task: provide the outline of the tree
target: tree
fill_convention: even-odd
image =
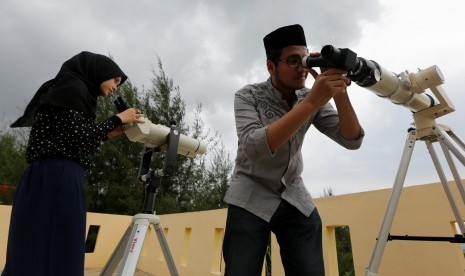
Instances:
[[[337,257],[338,263],[339,275],[346,276],[351,276],[355,275],[355,271],[354,267],[352,250],[350,236],[350,230],[348,226],[339,226],[335,228],[335,233],[336,245]],[[334,194],[331,187],[329,187],[324,189],[324,197],[334,196]]]
[[[170,125],[174,122],[183,134],[194,138],[207,141],[209,145],[206,155],[199,156],[193,159],[177,155],[177,170],[171,177],[164,179],[158,191],[155,208],[160,213],[167,213],[193,211],[225,207],[223,200],[232,167],[228,154],[221,145],[221,137],[216,133],[212,136],[201,119],[202,105],[198,104],[195,110],[193,126],[186,126],[184,121],[185,111],[185,104],[180,95],[180,88],[174,85],[172,80],[165,75],[161,61],[158,59],[158,70],[152,79],[153,88],[148,91],[143,101],[147,116],[154,124]],[[162,154],[156,165],[161,166]],[[206,159],[211,156],[211,163]]]
[[[140,202],[143,195],[143,189],[137,179],[140,155],[143,145],[129,141],[124,135],[113,139],[103,144],[96,153],[93,159],[94,166],[88,171],[86,179],[86,196],[89,211],[106,213],[127,214],[133,214],[141,210]],[[117,112],[111,97],[99,98],[99,106],[97,114],[97,121],[101,121],[111,116]],[[126,82],[119,90],[119,94],[132,106],[140,106],[137,96],[138,91],[130,82]]]
[[[336,227],[335,231],[337,252],[338,264],[339,274],[345,276],[354,276],[355,274],[351,244],[349,226],[342,226],[340,227]]]
[[[220,136],[216,133],[212,136],[201,119],[202,105],[198,104],[192,126],[187,126],[184,120],[185,114],[185,104],[181,97],[180,90],[164,72],[162,64],[158,59],[158,71],[153,70],[152,88],[139,95],[137,90],[129,81],[120,88],[120,93],[130,106],[138,107],[153,124],[158,124],[168,127],[174,124],[182,134],[198,139],[207,141],[209,145],[208,154],[193,158],[177,155],[176,170],[172,176],[162,178],[161,184],[157,192],[155,203],[155,211],[160,214],[213,209],[225,207],[223,200],[232,167],[229,156],[222,145]],[[95,159],[95,165],[90,171],[87,178],[87,194],[89,210],[98,212],[128,214],[134,214],[141,210],[145,187],[137,179],[141,156],[144,146],[139,143],[130,142],[123,136],[104,143]],[[98,120],[103,120],[115,113],[115,108],[109,99],[102,99],[99,108]],[[151,169],[162,168],[165,153],[159,153],[152,156]],[[206,158],[211,156],[211,161]]]
[[[182,134],[208,142],[207,154],[193,158],[177,155],[176,172],[171,177],[164,177],[156,197],[155,209],[159,214],[213,209],[225,207],[223,199],[229,180],[232,167],[229,157],[229,153],[225,150],[218,133],[212,134],[205,126],[201,118],[202,110],[202,104],[198,103],[192,125],[188,126],[184,120],[186,106],[181,96],[179,87],[175,86],[172,79],[168,78],[163,69],[162,63],[158,59],[158,71],[153,70],[152,88],[142,93],[128,81],[120,88],[118,93],[127,101],[130,106],[138,107],[152,123],[168,126],[174,123]],[[144,144],[129,141],[123,134],[122,136],[103,143],[92,158],[94,166],[87,172],[86,183],[86,197],[89,211],[96,212],[133,215],[141,211],[145,191],[145,187],[138,179],[139,167]],[[6,132],[0,130],[0,184],[5,184],[0,187],[0,204],[11,204],[14,190],[26,166],[25,151],[28,134],[28,129]],[[99,97],[96,122],[100,122],[117,113],[112,97]],[[151,168],[161,168],[164,157],[164,153],[154,155],[151,164]]]
[[[225,149],[218,133],[209,138],[208,133],[203,133],[205,128],[200,116],[202,109],[202,105],[198,104],[196,111],[192,134],[199,139],[208,140],[211,159],[210,165],[206,169],[206,156],[198,157],[198,164],[192,171],[191,180],[195,182],[194,189],[192,193],[193,204],[191,209],[196,210],[202,210],[222,208],[227,207],[223,200],[230,178],[230,174],[232,170],[232,164],[230,161],[230,155]]]
[[[20,132],[8,132],[0,130],[0,180],[0,204],[12,204],[16,187],[27,165],[25,157],[25,144],[15,137],[20,137]]]
[[[323,193],[324,191],[323,197],[327,197],[334,196],[334,194],[331,187],[326,187],[328,188],[324,188],[324,189]]]

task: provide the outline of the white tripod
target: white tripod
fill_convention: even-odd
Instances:
[[[459,191],[463,202],[465,203],[465,191],[462,185],[460,177],[450,153],[451,152],[465,167],[465,158],[463,153],[465,150],[465,144],[455,135],[451,129],[445,126],[436,124],[435,119],[454,111],[454,107],[443,91],[441,86],[431,88],[431,90],[441,103],[413,114],[416,129],[409,130],[408,135],[391,194],[388,205],[382,225],[369,266],[366,271],[366,276],[376,276],[387,240],[415,240],[438,241],[445,241],[461,243],[465,242],[465,227],[461,216],[459,212],[448,185],[446,177],[432,143],[439,142],[449,167]],[[457,223],[462,234],[451,237],[429,237],[407,236],[393,236],[389,234],[407,172],[410,160],[416,140],[421,140],[425,142],[455,217]]]
[[[122,258],[124,252],[124,257],[117,275],[134,275],[142,247],[149,227],[152,226],[156,232],[160,245],[170,272],[172,276],[179,276],[172,256],[170,252],[168,243],[165,236],[158,216],[154,214],[138,214],[134,216],[132,221],[101,273],[104,276],[109,276],[113,274]]]
[[[142,247],[149,227],[153,226],[158,238],[163,253],[169,269],[171,276],[177,276],[179,275],[166,238],[158,216],[155,213],[154,209],[156,193],[161,181],[161,177],[171,175],[174,171],[179,140],[179,133],[173,125],[167,139],[168,147],[163,168],[153,171],[150,167],[150,163],[153,151],[158,151],[159,147],[151,148],[145,147],[139,172],[139,177],[141,181],[147,183],[143,209],[142,213],[135,215],[131,223],[104,267],[100,275],[107,276],[111,276],[116,269],[124,254],[124,257],[117,275],[122,276],[134,275]]]

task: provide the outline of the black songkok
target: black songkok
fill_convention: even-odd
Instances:
[[[288,46],[296,45],[303,46],[307,46],[304,31],[301,25],[297,24],[293,25],[286,26],[279,28],[265,36],[263,39],[267,57],[269,57],[271,52],[275,51],[280,50]]]

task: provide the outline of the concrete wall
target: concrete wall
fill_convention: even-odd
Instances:
[[[323,237],[326,271],[328,276],[338,275],[334,230],[338,226],[349,226],[356,276],[364,275],[369,263],[387,206],[391,189],[374,191],[316,199],[316,204],[323,221]],[[226,209],[201,212],[163,215],[160,218],[180,275],[193,276],[223,275],[224,264],[221,255],[221,247],[226,215]],[[415,241],[389,241],[386,246],[379,270],[379,275],[415,275],[430,276],[445,275],[452,276],[464,275],[465,263],[460,244],[445,242]],[[451,237],[456,233],[454,216],[441,184],[435,184],[404,187],[390,233],[394,235],[443,236]],[[86,268],[99,268],[103,267],[132,220],[132,216],[125,216],[88,213],[88,225],[99,225],[100,229],[96,244],[95,253],[86,253]],[[156,236],[152,228],[144,243],[138,265],[138,269],[159,276],[170,275]],[[0,268],[4,265],[9,218],[11,210],[11,206],[0,206]],[[273,276],[284,275],[279,256],[279,248],[274,238],[272,248],[272,268]],[[463,201],[459,197],[456,187],[449,185],[461,212],[465,212]]]
[[[370,262],[371,257],[386,209],[391,189],[319,199],[317,205],[322,216],[327,233],[324,237],[326,248],[325,252],[326,268],[330,275],[338,275],[333,264],[335,258],[334,247],[330,248],[332,238],[329,234],[332,227],[340,225],[349,225],[356,275],[363,275]],[[407,187],[403,189],[390,233],[394,235],[443,236],[453,237],[456,232],[454,224],[455,220],[451,208],[441,184]],[[464,275],[465,264],[463,254],[459,244],[452,244],[448,242],[413,241],[389,241],[386,246],[379,270],[379,275],[449,275]],[[453,193],[462,213],[465,211],[463,201],[459,198],[457,189],[450,187]]]

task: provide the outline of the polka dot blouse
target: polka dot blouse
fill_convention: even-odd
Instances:
[[[102,140],[105,140],[109,132],[116,127],[122,124],[121,120],[116,115],[98,124],[94,124],[93,119],[78,111],[53,107],[47,107],[40,110],[36,116],[36,121],[31,130],[26,155],[28,163],[41,158],[54,157],[67,157],[80,163],[87,169],[91,167],[91,163],[89,155],[99,146]]]

